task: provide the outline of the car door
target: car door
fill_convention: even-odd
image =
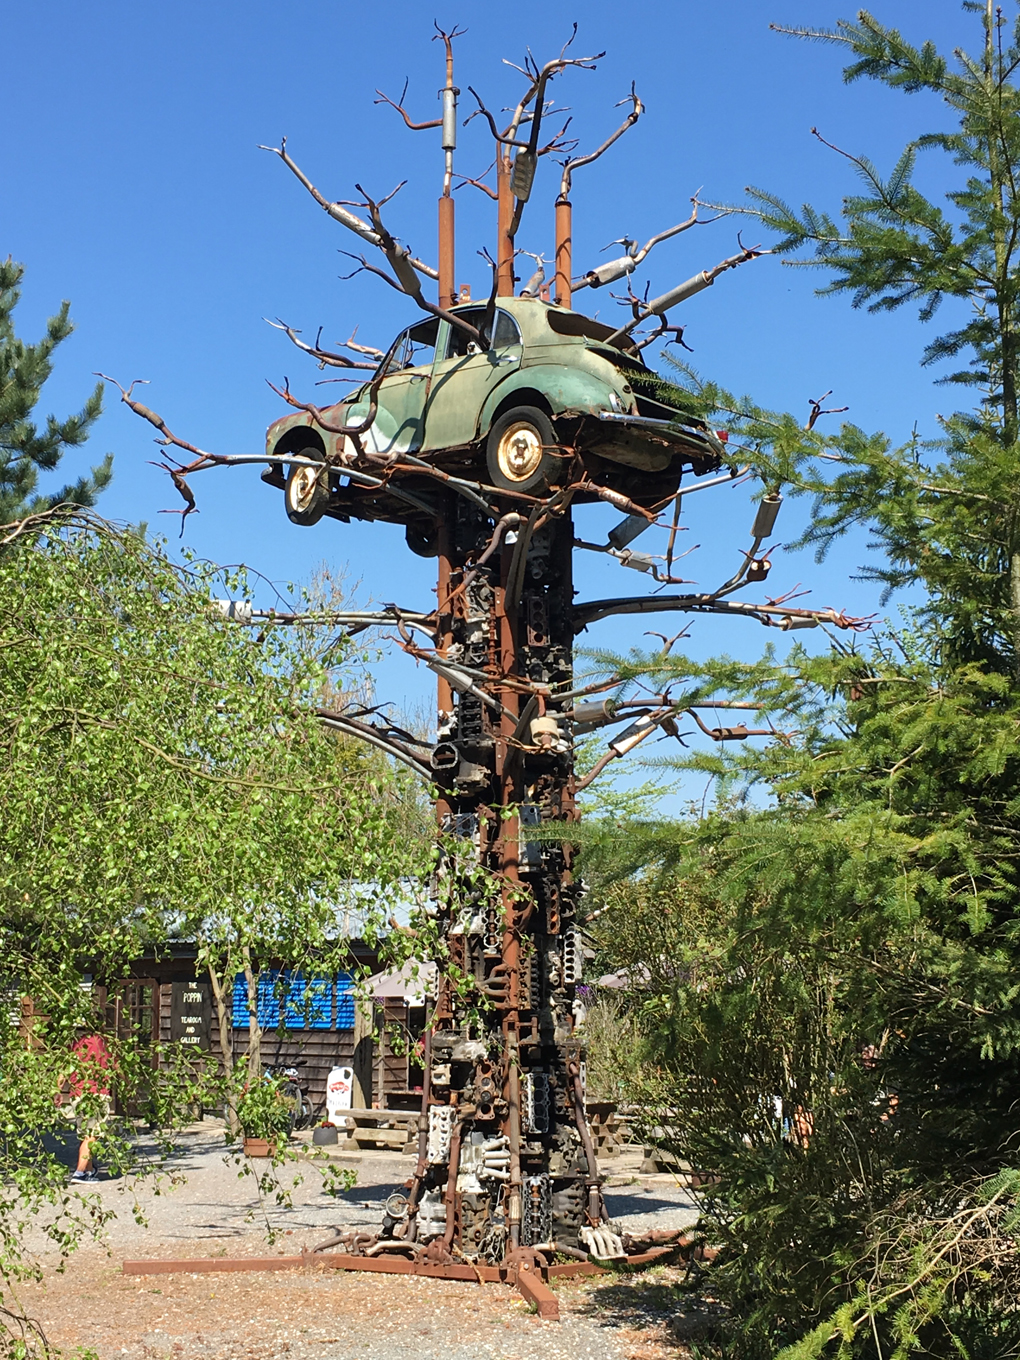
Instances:
[[[422,445],[423,419],[434,363],[436,342],[440,324],[437,318],[430,318],[407,329],[397,341],[389,369],[379,388],[376,418],[362,439],[368,450],[379,453],[402,453],[417,450]],[[361,398],[346,414],[347,424],[366,418],[369,409],[367,388]]]
[[[463,332],[447,324],[433,369],[424,418],[424,450],[432,451],[469,444],[477,437],[480,412],[492,389],[520,367],[522,356],[521,333],[511,314],[499,309],[494,317],[492,346],[485,352]],[[484,306],[456,312],[477,327],[485,314]]]

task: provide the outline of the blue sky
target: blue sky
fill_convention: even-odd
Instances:
[[[355,198],[357,180],[378,195],[409,179],[387,214],[391,228],[425,258],[435,257],[435,205],[443,168],[436,133],[409,133],[391,109],[373,104],[376,86],[396,96],[409,75],[408,104],[420,119],[436,116],[443,53],[431,40],[433,9],[407,0],[356,6],[316,0],[180,0],[164,6],[119,0],[39,0],[7,10],[0,248],[27,266],[18,330],[33,339],[62,297],[70,298],[77,332],[62,348],[41,405],[61,415],[81,404],[97,371],[151,381],[143,396],[182,436],[220,453],[262,451],[265,427],[282,409],[266,378],[322,398],[318,371],[261,319],[274,316],[338,342],[351,333],[382,346],[416,314],[412,304],[369,277],[340,282],[354,238],[326,218],[275,157],[255,149],[286,134],[292,154],[329,198]],[[574,180],[575,270],[598,263],[600,247],[625,233],[643,239],[687,215],[691,194],[738,202],[747,183],[833,209],[853,184],[848,164],[812,139],[809,128],[888,169],[908,139],[947,122],[947,112],[929,96],[906,97],[869,84],[842,86],[840,52],[770,33],[769,23],[828,25],[852,9],[823,0],[653,0],[634,10],[596,0],[580,7],[555,0],[521,0],[512,7],[445,1],[434,17],[469,30],[455,45],[464,114],[471,83],[496,107],[516,102],[522,78],[501,61],[554,55],[577,19],[577,52],[607,51],[596,72],[568,71],[554,85],[584,149],[598,144],[621,118],[615,106],[635,78],[647,114],[613,151]],[[830,388],[855,422],[903,441],[915,423],[927,435],[951,400],[917,364],[928,335],[909,311],[869,318],[843,300],[814,298],[819,277],[766,258],[732,273],[682,308],[697,368],[764,403],[807,415],[808,400]],[[361,583],[358,597],[421,607],[431,600],[432,565],[409,554],[399,528],[325,522],[311,530],[288,524],[280,497],[249,470],[207,472],[194,480],[202,513],[188,519],[185,541],[199,553],[225,563],[246,562],[276,580],[303,580],[323,561]],[[66,475],[111,450],[116,478],[101,511],[177,535],[178,520],[157,512],[176,505],[146,428],[110,392],[91,444],[65,460]],[[753,517],[748,490],[724,488],[691,501],[689,574],[707,586],[731,574]],[[864,550],[854,541],[817,566],[808,555],[778,557],[768,592],[803,582],[815,603],[863,613],[877,608],[873,591],[849,579]],[[658,292],[733,252],[736,224],[724,221],[686,234],[654,251],[639,277]],[[979,31],[953,0],[927,5],[891,0],[874,11],[916,41],[976,47]],[[458,280],[483,291],[487,272],[475,250],[494,243],[495,214],[489,200],[469,187],[458,193]],[[770,636],[754,624],[700,619],[693,624],[691,650],[753,657]],[[544,162],[517,244],[551,256],[557,167]],[[399,655],[378,666],[378,694],[407,707],[430,701],[432,679]],[[582,598],[635,591],[643,578],[581,553],[576,568]],[[490,140],[477,119],[461,135],[457,167],[477,176],[491,160]],[[640,641],[648,622],[603,622],[583,641],[623,649]],[[617,517],[607,510],[581,510],[579,532],[592,540]],[[933,153],[917,180],[938,193],[949,171]],[[776,538],[794,539],[806,508],[787,505]],[[581,298],[608,316],[615,306],[604,294]]]

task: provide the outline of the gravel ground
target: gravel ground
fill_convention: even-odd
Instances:
[[[632,1276],[609,1275],[593,1280],[556,1282],[563,1321],[549,1324],[532,1315],[516,1291],[500,1286],[306,1269],[268,1274],[124,1276],[119,1269],[124,1258],[174,1258],[290,1254],[313,1246],[338,1225],[379,1225],[383,1200],[407,1180],[414,1158],[384,1152],[335,1153],[336,1162],[357,1172],[358,1185],[334,1199],[324,1196],[319,1175],[307,1165],[284,1168],[280,1182],[291,1187],[292,1205],[260,1201],[253,1182],[226,1153],[219,1128],[210,1121],[189,1130],[167,1176],[160,1183],[147,1179],[104,1180],[90,1188],[116,1216],[109,1226],[107,1249],[83,1247],[63,1276],[54,1271],[55,1259],[44,1255],[45,1280],[23,1288],[21,1301],[59,1347],[89,1347],[103,1360],[272,1360],[285,1353],[304,1360],[522,1360],[653,1360],[676,1355],[674,1273],[666,1267]],[[638,1175],[639,1155],[627,1153],[611,1162],[606,1197],[611,1216],[629,1229],[686,1227],[697,1217],[691,1199],[670,1177]],[[135,1203],[147,1219],[147,1227],[134,1221]],[[267,1246],[265,1227],[281,1235]]]

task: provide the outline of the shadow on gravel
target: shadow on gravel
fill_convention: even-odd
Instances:
[[[621,1275],[615,1282],[602,1285],[591,1291],[578,1311],[600,1326],[626,1329],[658,1335],[673,1342],[712,1341],[718,1337],[723,1313],[716,1304],[694,1298],[680,1282],[680,1275],[673,1281],[638,1273],[633,1275]]]
[[[330,1196],[338,1203],[360,1208],[368,1204],[373,1208],[379,1207],[380,1211],[390,1195],[399,1192],[406,1195],[405,1181],[401,1180],[385,1184],[375,1183],[355,1185],[349,1189],[335,1192]]]
[[[663,1210],[671,1211],[689,1209],[694,1210],[697,1206],[691,1201],[675,1197],[663,1198],[650,1193],[638,1193],[622,1194],[606,1189],[604,1196],[610,1217],[614,1219],[625,1216],[646,1214]]]

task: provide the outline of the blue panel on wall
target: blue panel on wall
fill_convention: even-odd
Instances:
[[[298,1029],[329,1030],[332,1024],[332,984],[329,978],[316,977],[306,980],[300,972],[289,977],[289,981],[284,1020],[285,1028]]]
[[[354,982],[350,974],[339,974],[336,981],[337,1003],[337,1011],[336,1026],[337,1030],[353,1029],[355,1021],[354,992]]]
[[[332,1012],[333,982],[324,976],[314,976],[307,981],[301,973],[292,974],[288,971],[270,970],[259,975],[257,991],[257,1020],[263,1029],[279,1028],[281,1021],[281,993],[287,990],[282,1010],[284,1028],[292,1029],[330,1030],[333,1026]],[[349,973],[340,973],[336,981],[337,1008],[336,1029],[354,1029],[354,981]],[[232,1002],[232,1022],[235,1029],[247,1030],[248,1026],[248,1010],[247,987],[244,974],[239,972],[235,979]]]
[[[280,1015],[280,1003],[277,986],[280,976],[278,970],[270,970],[259,975],[257,986],[257,1017],[259,1025],[264,1029],[274,1028],[279,1025]],[[232,1006],[232,1022],[234,1028],[247,1029],[249,1024],[247,984],[243,973],[238,973],[235,978]]]

